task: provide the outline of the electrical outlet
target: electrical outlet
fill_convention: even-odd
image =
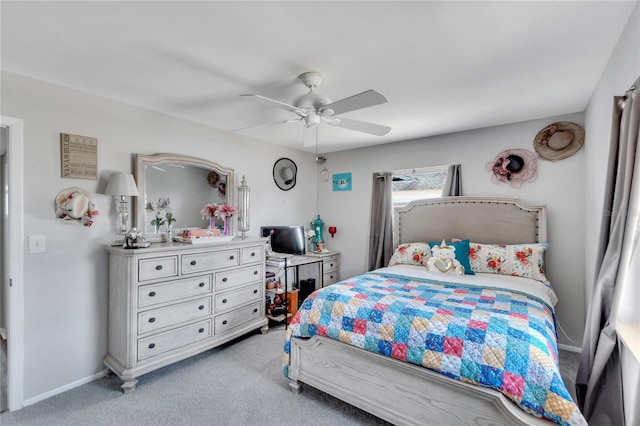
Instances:
[[[39,253],[46,252],[46,239],[44,235],[30,235],[29,238],[29,253]]]

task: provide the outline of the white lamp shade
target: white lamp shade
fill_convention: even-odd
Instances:
[[[121,196],[139,196],[138,190],[132,174],[114,173],[109,179],[105,192],[106,195]]]

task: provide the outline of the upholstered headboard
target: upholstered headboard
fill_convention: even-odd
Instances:
[[[547,235],[546,224],[546,206],[535,206],[527,204],[518,199],[506,198],[468,197],[451,197],[413,201],[406,206],[395,210],[394,246],[401,243],[449,240],[453,238],[468,239],[475,242],[489,244],[511,244],[541,242],[546,242]]]

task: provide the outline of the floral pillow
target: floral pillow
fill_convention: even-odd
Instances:
[[[388,266],[398,265],[402,264],[411,265],[425,266],[428,260],[431,256],[431,252],[428,244],[423,242],[415,242],[413,243],[405,243],[397,246],[393,255],[389,262]]]
[[[490,244],[485,244],[470,242],[469,257],[471,269],[475,272],[484,273],[491,273],[509,275],[529,278],[549,284],[544,268],[544,256],[545,250],[549,247],[547,243],[520,244],[512,245]]]

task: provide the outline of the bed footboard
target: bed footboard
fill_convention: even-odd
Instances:
[[[526,413],[497,391],[457,381],[424,368],[369,352],[325,337],[315,336],[309,339],[291,338],[291,365],[289,371],[291,391],[296,393],[300,392],[302,383],[309,385],[383,419],[398,425],[486,424],[501,425],[548,425],[548,422]]]

